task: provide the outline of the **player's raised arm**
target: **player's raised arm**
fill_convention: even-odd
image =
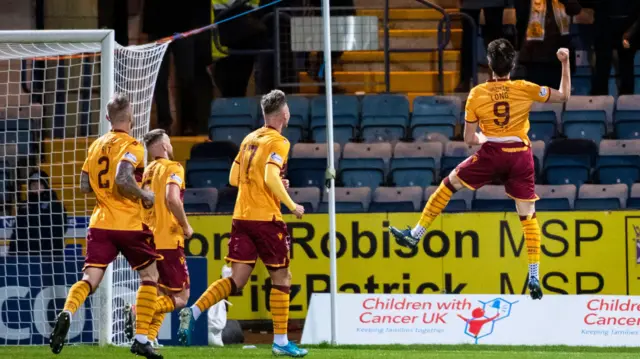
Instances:
[[[560,86],[560,90],[550,89],[549,95],[548,102],[555,103],[563,103],[568,101],[571,95],[571,75],[569,55],[569,50],[565,48],[560,48],[557,52],[557,56],[562,65],[562,74]]]

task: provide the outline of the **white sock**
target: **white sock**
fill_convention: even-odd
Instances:
[[[194,305],[191,306],[192,313],[194,320],[194,321],[198,319],[202,312],[201,311],[198,306],[194,304]]]
[[[69,316],[69,321],[71,322],[73,314],[69,311],[67,310],[63,310],[63,312],[66,312]]]
[[[147,336],[140,334],[136,334],[135,336],[135,340],[142,344],[146,344],[148,341],[148,340]]]
[[[289,343],[287,334],[274,334],[274,343],[280,346],[285,346]]]
[[[422,226],[419,224],[417,224],[411,231],[411,236],[418,239],[422,239],[426,233],[426,228]]]
[[[539,263],[530,263],[529,266],[529,276],[530,278],[533,277],[537,279],[539,279]]]

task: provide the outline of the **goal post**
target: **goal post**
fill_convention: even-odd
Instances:
[[[15,344],[47,344],[55,315],[60,311],[69,288],[80,278],[88,219],[95,204],[95,197],[79,192],[79,172],[92,141],[111,129],[106,117],[106,106],[114,92],[125,92],[132,103],[134,119],[132,135],[140,140],[149,128],[152,100],[157,76],[169,42],[162,42],[124,47],[115,43],[113,30],[23,30],[17,31],[0,31],[0,156],[0,224],[4,224],[0,231],[0,255],[0,345]],[[100,287],[75,314],[67,340],[78,343],[121,344],[127,342],[123,334],[122,311],[125,304],[134,300],[138,284],[137,275],[120,256],[106,271]],[[36,181],[45,185],[49,205],[38,207],[44,197],[33,197],[29,185]],[[20,219],[38,217],[38,224]],[[33,240],[34,229],[40,233],[37,241]],[[34,172],[47,174],[34,176]]]

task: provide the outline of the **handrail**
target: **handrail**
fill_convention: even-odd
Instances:
[[[471,69],[472,73],[472,78],[473,86],[478,85],[478,80],[477,65],[478,61],[477,56],[478,55],[477,46],[476,36],[474,36],[471,46],[470,53],[471,51],[472,67]],[[454,16],[458,16],[469,23],[471,30],[472,34],[477,35],[478,31],[477,32],[478,27],[474,19],[469,15],[465,13],[461,12],[453,12],[448,14],[450,17]],[[441,19],[438,24],[438,30],[442,27],[444,20],[445,19]]]
[[[439,23],[438,30],[438,45],[436,49],[391,49],[389,42],[389,24],[390,0],[385,0],[383,25],[384,29],[384,55],[385,77],[385,89],[388,94],[390,91],[390,84],[391,80],[390,71],[390,53],[412,53],[429,52],[438,51],[438,65],[439,93],[444,95],[444,50],[450,41],[451,35],[451,26],[449,13],[443,8],[438,5],[426,0],[414,0],[425,6],[442,14],[442,18]],[[446,26],[443,34],[443,29],[441,24],[443,21]],[[444,38],[442,37],[444,33]]]

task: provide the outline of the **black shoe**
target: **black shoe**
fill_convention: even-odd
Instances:
[[[401,230],[392,226],[389,226],[389,230],[395,239],[398,244],[405,247],[413,249],[419,244],[420,238],[416,238],[411,235],[411,228],[404,229],[406,230]]]
[[[160,353],[156,352],[152,346],[150,341],[144,344],[141,343],[136,340],[135,339],[130,349],[131,353],[136,355],[143,356],[146,358],[157,359],[163,359],[163,357]]]
[[[528,285],[530,292],[531,298],[534,300],[538,300],[542,299],[543,295],[540,283],[538,279],[532,276],[529,280]]]
[[[67,312],[61,312],[58,317],[55,324],[54,328],[50,336],[50,347],[53,354],[59,354],[62,350],[64,346],[65,340],[70,327],[71,321],[70,314]]]

